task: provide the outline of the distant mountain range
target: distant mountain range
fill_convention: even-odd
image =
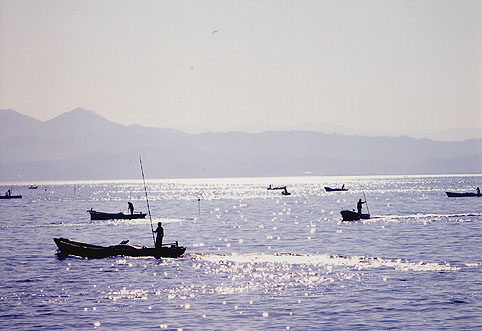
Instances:
[[[449,142],[405,137],[373,137],[330,134],[312,131],[268,131],[256,134],[237,132],[190,134],[178,130],[147,127],[136,125],[125,126],[110,121],[90,111],[78,108],[45,122],[40,121],[11,110],[0,110],[0,181],[14,181],[98,179],[139,179],[139,154],[143,158],[146,174],[151,178],[230,177],[321,175],[415,174],[482,173],[482,139]]]

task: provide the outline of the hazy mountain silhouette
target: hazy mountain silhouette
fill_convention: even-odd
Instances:
[[[313,175],[374,174],[482,173],[482,139],[473,139],[460,142],[450,142],[404,137],[369,137],[332,134],[310,131],[268,131],[256,134],[236,132],[191,134],[176,130],[145,127],[138,125],[124,126],[108,120],[90,111],[78,108],[45,122],[41,122],[12,110],[0,110],[0,180],[120,179],[139,178],[139,154],[143,157],[146,174],[151,178],[214,177],[265,176],[296,176],[309,172]]]
[[[27,132],[33,133],[37,133],[43,123],[29,116],[23,115],[11,109],[5,110],[0,110],[0,138],[5,139],[9,137],[22,136]]]

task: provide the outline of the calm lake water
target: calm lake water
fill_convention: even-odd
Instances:
[[[115,257],[98,260],[75,258],[58,259],[52,238],[59,237],[101,245],[111,245],[129,239],[132,244],[153,246],[150,220],[91,221],[86,211],[91,208],[111,212],[126,211],[129,199],[138,211],[147,211],[142,181],[78,182],[59,182],[39,183],[38,190],[29,190],[27,185],[0,185],[3,192],[10,188],[25,198],[17,200],[0,200],[2,211],[0,215],[0,329],[17,330],[97,329],[102,330],[400,330],[465,330],[482,329],[482,198],[448,198],[443,191],[474,191],[472,186],[482,186],[482,176],[380,176],[376,177],[310,177],[170,180],[147,180],[147,186],[154,225],[162,220],[165,231],[164,242],[177,241],[188,249],[180,259],[131,258]],[[365,194],[373,219],[360,222],[341,222],[340,209],[356,209],[356,201]],[[268,184],[288,186],[291,196],[282,196],[280,191],[266,191]],[[340,187],[343,183],[350,189],[346,192],[326,193],[322,186]]]

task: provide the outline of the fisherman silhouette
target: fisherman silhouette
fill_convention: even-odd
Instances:
[[[11,190],[9,188],[5,194],[5,196],[9,196],[10,198],[11,194]]]
[[[365,200],[363,203],[361,199],[359,199],[358,203],[357,201],[357,206],[358,214],[362,214],[362,205],[367,202]]]
[[[157,233],[155,244],[156,248],[161,248],[162,246],[162,242],[164,234],[164,230],[161,222],[158,222],[158,226],[156,230],[153,231]]]
[[[134,211],[134,207],[132,203],[129,201],[128,204],[128,208],[130,212],[131,215],[133,215]]]
[[[477,187],[476,190],[477,190],[477,194],[480,195],[480,187]]]

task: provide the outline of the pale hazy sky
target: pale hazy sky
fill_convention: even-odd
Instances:
[[[482,127],[482,1],[357,1],[294,1],[248,1],[198,1],[90,1],[70,0],[47,1],[0,0],[0,109],[11,108],[41,120],[47,120],[77,107],[88,109],[118,123],[177,128],[190,132],[240,130],[316,128],[320,124],[327,123],[370,131],[409,134],[457,128]]]

